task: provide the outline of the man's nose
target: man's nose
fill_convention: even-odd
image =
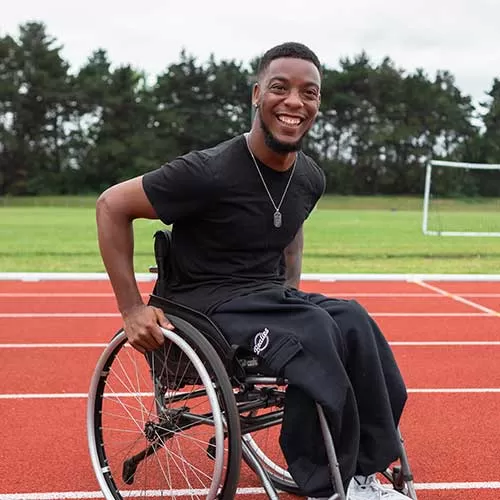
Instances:
[[[298,89],[291,89],[285,101],[288,106],[291,107],[295,108],[299,108],[303,106],[303,102],[301,98],[300,93]]]

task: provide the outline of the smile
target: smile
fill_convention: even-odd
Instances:
[[[277,115],[277,119],[282,123],[288,126],[292,127],[296,127],[300,125],[303,121],[303,118],[294,116],[286,115]]]

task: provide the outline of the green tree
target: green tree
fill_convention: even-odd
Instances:
[[[68,65],[60,55],[60,47],[55,44],[55,39],[47,34],[43,23],[28,23],[20,27],[20,34],[18,42],[8,37],[2,39],[2,66],[7,71],[2,79],[2,90],[6,93],[2,100],[3,128],[7,138],[2,154],[6,153],[4,159],[3,191],[17,194],[26,194],[44,192],[52,192],[67,164],[67,158],[64,151],[67,133],[65,126],[70,113],[72,98],[71,79],[68,73]]]
[[[202,64],[183,50],[178,61],[168,64],[165,71],[150,81],[141,70],[127,65],[114,67],[103,49],[96,50],[76,75],[71,74],[55,39],[48,35],[43,23],[28,23],[20,27],[18,39],[7,35],[0,39],[0,194],[21,194],[99,192],[111,184],[142,173],[188,151],[210,147],[249,129],[251,116],[251,89],[259,58],[255,58],[246,66],[233,60],[216,61],[213,55]],[[304,142],[304,149],[321,163],[326,173],[329,191],[346,194],[421,193],[425,163],[431,158],[500,163],[500,82],[495,78],[486,103],[483,126],[478,127],[479,115],[468,96],[462,94],[451,73],[441,69],[430,79],[421,69],[409,74],[387,58],[376,64],[363,52],[353,57],[341,59],[337,69],[323,68],[322,104],[316,124]],[[492,193],[500,183],[493,173],[472,177],[466,172],[442,175],[438,182],[443,193]]]
[[[338,71],[325,70],[324,74],[322,108],[312,138],[312,147],[325,167],[330,189],[336,192],[364,194],[385,193],[393,194],[421,192],[424,172],[422,166],[429,159],[437,155],[451,159],[457,152],[459,146],[475,133],[471,120],[473,109],[469,98],[461,95],[449,73],[440,71],[433,82],[420,70],[408,75],[387,57],[378,65],[372,64],[364,52],[352,59],[346,58],[342,60]]]
[[[101,191],[110,185],[130,177],[138,175],[151,168],[153,164],[154,137],[151,124],[152,103],[150,90],[144,74],[127,65],[113,69],[105,51],[101,49],[93,53],[87,63],[79,72],[76,79],[78,92],[78,132],[74,134],[72,145],[77,159],[74,177],[81,189],[94,192]]]
[[[484,120],[485,131],[482,137],[483,147],[483,161],[487,163],[495,163],[500,164],[500,79],[495,78],[493,82],[492,87],[488,93],[489,99],[486,105],[487,110],[483,120]]]
[[[14,39],[9,36],[0,38],[0,195],[9,193],[12,190],[16,190],[16,158],[18,150],[16,138],[13,127],[14,123],[14,104],[16,100],[17,93],[17,89],[15,77],[16,71],[16,62],[15,57],[17,50],[17,45]]]
[[[486,94],[489,98],[483,104],[485,111],[483,118],[484,129],[467,143],[465,150],[466,160],[480,163],[493,164],[500,164],[500,79],[495,78],[491,88]],[[468,175],[465,184],[473,189],[473,194],[496,197],[500,196],[500,170],[482,170]]]
[[[164,73],[159,76],[153,91],[155,106],[154,123],[158,139],[158,153],[165,161],[194,149],[198,149],[210,147],[248,129],[250,117],[250,102],[251,94],[249,73],[242,66],[234,61],[216,62],[212,56],[206,65],[199,64],[195,58],[183,52],[180,55],[180,61],[170,65]]]

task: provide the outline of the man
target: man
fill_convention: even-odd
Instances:
[[[325,450],[318,425],[314,401],[322,403],[332,427],[344,483],[350,500],[385,498],[391,500],[407,498],[380,485],[375,476],[399,456],[397,427],[406,399],[406,389],[391,352],[378,327],[358,303],[299,292],[304,223],[325,189],[324,175],[315,163],[301,151],[302,140],[314,123],[320,105],[321,85],[321,66],[315,54],[303,44],[286,43],[270,49],[262,58],[252,96],[256,114],[251,131],[207,150],[191,152],[146,175],[115,185],[102,194],[97,203],[98,236],[102,257],[110,277],[130,344],[142,352],[157,348],[164,342],[159,326],[173,328],[161,310],[144,304],[134,278],[132,221],[137,218],[159,218],[166,224],[173,224],[170,289],[165,294],[210,316],[232,343],[244,346],[259,354],[270,368],[290,380],[280,442],[292,476],[309,498],[328,498],[332,493]]]

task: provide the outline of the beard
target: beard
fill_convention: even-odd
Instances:
[[[265,144],[274,152],[278,154],[284,155],[289,153],[298,151],[302,149],[303,140],[308,131],[307,131],[301,136],[299,140],[293,143],[285,143],[280,141],[275,137],[259,115],[258,120],[259,118],[260,125],[264,135]]]

